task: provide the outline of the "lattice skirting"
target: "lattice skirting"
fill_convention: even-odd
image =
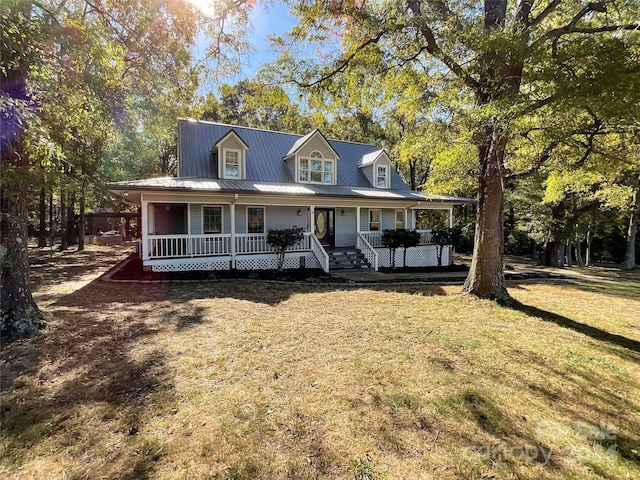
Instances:
[[[198,258],[157,260],[148,262],[151,266],[153,272],[197,271],[224,270],[229,270],[231,267],[231,257],[221,257],[219,258]],[[235,268],[242,270],[250,270],[273,269],[277,269],[277,260],[275,254],[265,254],[261,255],[240,255],[236,257]],[[312,252],[293,252],[285,255],[284,269],[293,269],[301,267],[301,257],[304,257],[304,264],[306,268],[321,268],[320,264],[315,257]]]
[[[230,269],[231,258],[228,257],[212,259],[206,258],[179,259],[156,261],[159,263],[152,263],[152,271],[157,272],[195,271],[226,270]]]
[[[414,247],[407,249],[406,266],[411,267],[418,267],[437,266],[437,255],[436,246],[432,245],[425,245]],[[378,263],[379,267],[391,267],[389,248],[376,248],[378,255]],[[442,266],[450,265],[450,253],[451,247],[445,247],[442,253]],[[402,267],[403,263],[403,249],[396,249],[395,262],[396,267]]]

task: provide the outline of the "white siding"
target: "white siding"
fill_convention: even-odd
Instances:
[[[266,211],[266,219],[267,229],[278,229],[291,228],[294,226],[303,228],[307,231],[307,221],[306,208],[301,208],[303,214],[299,216],[297,215],[298,207],[287,207],[269,206]],[[246,229],[246,224],[244,228]]]
[[[381,228],[382,230],[387,229],[395,229],[395,209],[382,209],[382,219],[381,224],[382,222]]]
[[[297,152],[297,157],[308,157],[312,152],[316,150],[322,153],[324,158],[335,159],[335,155],[322,138],[319,134],[317,134],[307,141],[305,145]]]
[[[236,205],[235,208],[236,225],[235,232],[239,234],[242,233],[247,233],[247,207],[244,205]]]
[[[363,166],[362,170],[367,179],[372,186],[374,186],[373,171],[374,171],[373,164]]]
[[[356,246],[356,208],[344,208],[345,216],[341,216],[342,208],[336,208],[335,221],[335,244],[337,247]]]
[[[190,216],[190,234],[202,234],[203,229],[202,222],[202,206],[199,204],[190,204],[190,208],[189,212]]]

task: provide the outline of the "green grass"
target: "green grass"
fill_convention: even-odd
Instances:
[[[640,289],[603,283],[513,285],[510,292],[526,307],[511,309],[457,294],[459,287],[424,287],[339,289],[334,286],[290,286],[248,281],[222,283],[137,285],[94,282],[48,303],[49,327],[41,338],[11,344],[2,351],[2,430],[0,440],[0,475],[13,478],[312,479],[482,479],[622,479],[639,477],[640,387]]]

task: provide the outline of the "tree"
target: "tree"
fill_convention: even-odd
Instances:
[[[180,0],[126,0],[114,2],[76,0],[52,2],[35,2],[15,0],[4,2],[1,10],[2,42],[0,46],[3,60],[0,77],[3,122],[1,160],[2,223],[0,247],[2,262],[2,335],[33,335],[43,326],[42,317],[30,294],[27,248],[28,199],[31,191],[40,192],[42,175],[34,175],[45,155],[40,153],[48,150],[58,152],[47,157],[59,160],[60,189],[74,180],[82,191],[104,146],[103,124],[111,132],[115,123],[122,121],[136,98],[170,91],[172,86],[184,79],[180,71],[187,71],[190,60],[189,46],[194,40],[196,19],[194,8]],[[64,106],[53,115],[55,105]]]
[[[300,227],[294,227],[289,229],[269,229],[267,233],[267,243],[273,247],[277,256],[277,267],[279,271],[283,271],[286,249],[300,242],[304,237],[304,229]]]
[[[401,245],[403,248],[403,267],[406,267],[406,261],[407,249],[418,246],[420,241],[420,234],[415,230],[408,230],[402,229],[401,240]]]
[[[459,105],[456,114],[466,117],[474,134],[478,167],[477,214],[473,260],[463,290],[468,293],[505,302],[511,301],[505,285],[503,267],[503,219],[505,179],[511,172],[507,165],[509,142],[514,121],[525,116],[547,114],[576,105],[603,107],[610,111],[612,104],[626,112],[638,106],[637,82],[638,60],[631,52],[638,44],[637,1],[568,2],[523,0],[510,4],[505,0],[487,0],[480,2],[419,1],[358,3],[308,0],[291,4],[300,21],[291,36],[304,38],[319,45],[340,39],[341,47],[333,62],[323,63],[283,61],[286,78],[305,88],[318,89],[330,88],[331,82],[354,64],[365,63],[373,76],[394,69],[409,70],[420,76],[432,76],[451,86],[468,94],[448,98]]]
[[[383,234],[381,238],[381,242],[383,246],[389,249],[390,259],[390,267],[393,272],[395,269],[395,258],[396,250],[402,246],[403,238],[403,230],[397,229],[384,229]]]
[[[452,245],[453,241],[453,229],[449,228],[444,229],[436,229],[432,230],[431,235],[431,239],[432,243],[436,245],[437,253],[437,263],[438,267],[442,267],[442,256],[443,250],[445,246]]]

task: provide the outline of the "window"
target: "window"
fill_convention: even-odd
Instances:
[[[300,158],[299,163],[299,181],[302,182],[332,184],[334,183],[334,161],[331,159],[324,159],[321,152],[317,151],[313,151],[308,158]]]
[[[224,178],[241,178],[240,151],[238,150],[224,149]]]
[[[405,228],[404,215],[404,210],[398,209],[395,212],[395,229],[403,229]]]
[[[379,188],[387,188],[388,184],[388,168],[385,164],[385,166],[378,166],[376,169],[377,174],[376,175],[376,187]]]
[[[372,209],[370,210],[369,211],[369,230],[372,231],[379,231],[380,229],[381,215],[381,210],[379,209]]]
[[[202,211],[203,217],[203,233],[222,233],[222,207],[216,206],[205,206]]]
[[[247,207],[247,233],[265,233],[265,207]]]

